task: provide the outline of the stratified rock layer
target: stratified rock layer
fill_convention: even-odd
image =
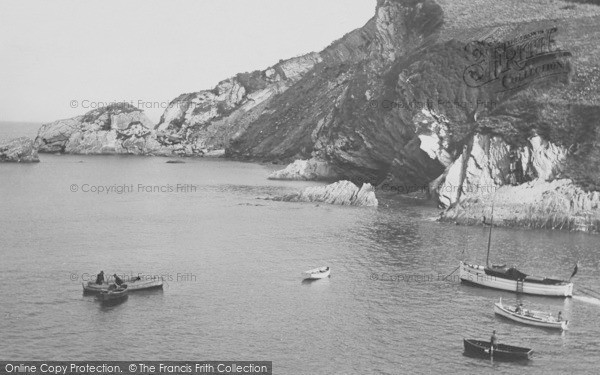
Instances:
[[[292,202],[319,202],[338,205],[365,206],[376,207],[378,203],[373,187],[367,183],[360,188],[351,182],[345,180],[324,186],[314,187],[309,187],[298,193],[277,198],[273,198],[273,200]]]
[[[441,220],[473,225],[481,224],[484,220],[490,222],[492,203],[494,207],[493,225],[508,226],[518,226],[536,228],[571,230],[589,232],[600,232],[600,192],[586,192],[574,185],[571,180],[565,179],[554,180],[550,182],[538,178],[530,182],[516,186],[503,186],[498,188],[494,194],[480,195],[470,195],[464,198],[444,213]]]

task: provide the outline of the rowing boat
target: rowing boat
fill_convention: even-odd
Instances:
[[[319,267],[321,268],[317,268],[302,272],[302,276],[306,279],[313,280],[325,278],[329,276],[331,271],[329,267]]]
[[[568,320],[560,321],[549,314],[543,312],[524,309],[519,313],[516,306],[507,306],[502,304],[502,298],[500,301],[494,304],[494,308],[495,314],[499,315],[517,322],[528,325],[546,328],[564,330],[568,330]]]
[[[96,298],[104,303],[109,303],[122,301],[128,297],[128,290],[127,286],[120,286],[120,287],[113,289],[102,291],[98,294]]]
[[[530,360],[533,353],[533,349],[515,346],[503,344],[499,344],[492,350],[490,350],[490,342],[486,341],[470,339],[464,339],[464,354],[468,356],[498,360],[499,361],[515,361]]]
[[[126,285],[129,291],[136,291],[154,289],[159,289],[163,287],[163,282],[161,278],[155,277],[149,278],[141,277],[138,279],[134,279],[123,284]],[[82,283],[83,289],[85,293],[99,293],[103,291],[107,291],[112,283],[105,282],[101,284],[97,284],[92,281],[87,282],[89,283]]]

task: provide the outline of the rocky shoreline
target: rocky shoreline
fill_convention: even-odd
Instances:
[[[38,155],[37,149],[34,146],[34,141],[27,137],[22,137],[0,142],[0,162],[34,163],[40,161]]]
[[[482,1],[493,22],[473,18],[464,12],[466,5],[444,0],[378,0],[373,18],[362,27],[347,34],[323,50],[280,61],[266,69],[241,73],[220,82],[214,88],[180,95],[171,102],[156,126],[137,108],[120,103],[76,117],[43,125],[34,143],[39,152],[86,154],[121,154],[194,157],[212,156],[289,165],[267,177],[276,180],[342,181],[331,191],[310,191],[290,199],[337,201],[329,194],[336,192],[344,202],[353,200],[355,190],[345,182],[357,183],[370,191],[420,192],[434,200],[443,209],[442,220],[477,225],[493,200],[497,201],[496,224],[593,232],[598,230],[600,177],[599,133],[595,126],[600,115],[600,67],[595,62],[600,54],[600,44],[588,45],[556,63],[562,70],[551,78],[539,76],[507,91],[498,86],[513,81],[495,77],[494,84],[469,81],[480,76],[467,74],[475,57],[487,47],[544,35],[552,39],[552,49],[563,52],[588,40],[600,40],[600,6],[577,4],[565,8],[562,0],[540,0],[536,5],[542,11],[535,19],[524,18],[518,25],[513,22],[515,15],[529,14],[525,4],[512,0],[509,13],[501,2]],[[549,52],[549,44],[540,43],[538,54]]]
[[[483,195],[464,199],[441,214],[440,221],[449,222],[465,225],[476,225],[491,224],[491,209],[494,205],[493,225],[497,226],[518,227],[600,233],[600,192],[586,193],[576,186],[569,179],[561,179],[549,182],[537,180],[517,186],[503,186],[497,189],[494,194]]]

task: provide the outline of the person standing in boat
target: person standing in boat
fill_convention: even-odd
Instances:
[[[498,341],[496,334],[496,330],[493,330],[493,332],[491,336],[490,343],[490,350],[492,351],[496,349],[497,349]]]
[[[560,322],[563,320],[562,316],[562,312],[560,311],[558,312],[557,321]]]
[[[101,285],[104,281],[104,273],[102,270],[97,276],[96,280],[96,284]]]

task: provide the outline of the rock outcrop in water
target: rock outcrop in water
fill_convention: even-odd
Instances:
[[[315,159],[311,159],[307,160],[297,160],[289,165],[285,168],[274,172],[269,175],[267,179],[276,180],[331,180],[336,178],[338,174],[335,170],[329,163]]]
[[[39,162],[38,154],[33,142],[34,141],[27,137],[22,137],[4,141],[0,141],[0,162]]]
[[[91,111],[82,116],[64,120],[59,120],[42,126],[39,131],[35,143],[40,152],[54,152],[80,154],[105,154],[168,155],[185,152],[175,147],[171,147],[163,145],[157,141],[157,135],[152,123],[142,111],[126,103],[118,103]]]
[[[302,191],[296,194],[291,194],[283,197],[271,198],[274,200],[292,202],[319,202],[331,204],[342,205],[363,206],[374,207],[378,205],[378,201],[373,188],[370,184],[366,183],[360,188],[351,182],[346,180],[324,186],[312,187],[306,188]]]

